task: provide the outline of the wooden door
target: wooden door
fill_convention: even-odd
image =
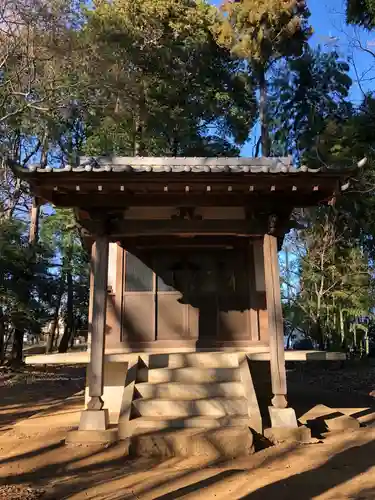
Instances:
[[[157,338],[161,340],[197,340],[202,345],[208,347],[217,341],[228,342],[239,340],[251,340],[249,278],[246,251],[230,249],[206,249],[202,248],[191,251],[167,250],[161,255],[154,258],[156,272],[158,276],[157,283],[157,305],[156,310]]]
[[[156,306],[156,332],[157,340],[196,340],[198,336],[198,309],[191,304],[189,298],[189,288],[192,276],[191,275],[192,270],[188,267],[184,254],[176,250],[168,250],[153,257],[154,267],[157,277]]]
[[[218,265],[220,269],[220,280],[218,284],[218,340],[225,342],[251,340],[250,309],[251,309],[250,298],[250,289],[249,260],[245,251],[239,250],[229,250],[220,255],[220,261]]]
[[[247,253],[241,249],[215,249],[195,248],[194,250],[182,249],[169,249],[137,256],[127,253],[125,271],[125,286],[123,300],[123,339],[133,344],[137,343],[159,341],[199,341],[203,346],[208,347],[217,341],[224,342],[251,340],[249,278]]]

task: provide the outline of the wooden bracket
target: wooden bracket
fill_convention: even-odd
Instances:
[[[279,222],[279,218],[277,215],[273,214],[270,214],[268,218],[268,224],[267,233],[271,235],[276,235],[278,220]]]
[[[196,208],[194,207],[179,207],[174,215],[172,215],[171,219],[184,220],[202,220],[202,216],[198,214],[196,214]]]

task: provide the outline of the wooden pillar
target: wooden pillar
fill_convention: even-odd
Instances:
[[[283,318],[282,311],[280,283],[280,276],[278,260],[278,250],[277,237],[272,235],[266,234],[264,237],[264,242],[263,246],[264,252],[264,267],[268,320],[270,351],[270,357],[272,389],[273,394],[272,405],[276,408],[287,408],[287,396],[286,376],[284,346]]]
[[[256,342],[260,341],[259,315],[258,306],[257,294],[256,279],[256,260],[255,253],[254,244],[250,239],[249,250],[249,258],[248,263],[250,283],[249,282],[250,290],[250,326],[251,340]],[[262,264],[263,267],[263,261]]]
[[[87,406],[88,410],[101,410],[104,404],[102,398],[104,387],[104,363],[105,341],[107,298],[108,268],[109,244],[108,237],[102,235],[97,237],[93,245],[92,252],[92,258],[93,290],[91,295],[92,299],[91,338],[90,364],[89,371],[89,392],[90,400]]]

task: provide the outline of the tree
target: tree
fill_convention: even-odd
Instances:
[[[55,292],[52,303],[51,326],[47,343],[47,352],[52,350],[57,324],[60,316],[64,316],[64,333],[59,346],[59,352],[66,352],[70,341],[74,335],[76,324],[87,324],[89,277],[88,254],[83,245],[75,219],[72,211],[67,209],[55,209],[53,213],[44,219],[41,232],[42,241],[56,255],[55,262],[49,265],[54,270]]]
[[[305,229],[295,232],[292,245],[297,257],[294,268],[289,274],[290,284],[296,290],[286,309],[287,317],[293,328],[297,319],[299,328],[314,340],[322,350],[333,345],[336,349],[343,346],[344,340],[348,341],[350,323],[358,322],[358,318],[369,315],[369,310],[373,301],[372,271],[367,256],[358,245],[353,245],[354,241],[349,238],[350,234],[346,226],[340,223],[340,214],[335,207],[323,207],[306,212],[304,219]]]
[[[216,23],[216,31],[219,43],[225,47],[229,48],[234,55],[244,58],[248,62],[251,73],[257,83],[259,90],[259,115],[261,127],[261,143],[263,156],[270,156],[270,143],[268,129],[267,104],[267,73],[273,63],[283,57],[294,57],[300,55],[311,33],[311,29],[308,25],[309,12],[304,1],[298,0],[286,2],[282,0],[225,0],[222,8],[224,15],[220,23]]]
[[[8,160],[23,166],[34,160],[45,166],[59,144],[56,139],[57,131],[64,137],[68,128],[62,130],[60,118],[76,91],[78,82],[74,79],[74,70],[78,61],[76,54],[78,37],[77,24],[79,12],[70,0],[39,0],[12,2],[0,0],[0,100],[1,104],[0,117],[0,173],[0,239],[4,241],[10,238],[13,243],[13,252],[8,249],[2,262],[5,274],[2,284],[3,294],[0,312],[6,328],[13,329],[13,341],[12,356],[17,362],[21,361],[24,333],[31,330],[39,331],[42,323],[46,318],[48,299],[44,292],[53,282],[48,275],[48,259],[41,254],[44,250],[38,243],[39,207],[33,203],[28,191],[28,187],[18,179],[8,167]],[[9,276],[17,281],[13,284],[9,282]],[[3,248],[8,248],[5,242]]]
[[[52,117],[57,109],[63,109],[74,92],[73,88],[78,84],[70,78],[77,59],[75,55],[75,30],[70,28],[74,25],[76,16],[74,7],[69,0],[55,0],[48,2],[41,0],[10,2],[6,0],[0,0],[0,58],[1,80],[0,95],[1,102],[0,123],[2,136],[1,145],[2,154],[15,160],[30,159],[41,147],[45,148]]]
[[[367,29],[373,29],[375,26],[375,0],[347,0],[346,12],[347,22],[350,24],[355,24],[363,27]]]
[[[11,357],[12,361],[18,363],[22,361],[22,353],[24,333],[38,334],[48,317],[49,301],[52,284],[49,273],[49,260],[51,256],[46,248],[36,244],[34,248],[30,247],[25,223],[13,220],[1,220],[0,225],[0,300],[3,318],[5,333],[13,334],[13,341]]]
[[[255,99],[251,80],[244,69],[242,61],[231,56],[228,51],[218,46],[211,32],[211,26],[216,10],[205,2],[164,0],[157,2],[150,0],[116,0],[112,2],[98,2],[95,9],[87,12],[86,24],[82,33],[82,44],[88,49],[85,67],[85,77],[88,83],[87,91],[82,97],[82,101],[89,104],[85,109],[85,150],[90,154],[204,155],[239,154],[239,150],[234,145],[243,143],[247,138],[255,113]]]
[[[347,62],[341,59],[336,52],[323,52],[321,48],[313,49],[307,47],[301,57],[282,61],[276,69],[271,83],[270,102],[271,117],[270,124],[273,151],[286,155],[292,153],[298,162],[318,167],[327,166],[332,159],[332,151],[327,151],[325,136],[336,125],[336,133],[344,120],[352,116],[352,106],[348,100],[349,92],[352,82],[348,73],[350,68]]]

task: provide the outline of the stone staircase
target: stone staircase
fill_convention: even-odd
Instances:
[[[234,456],[248,454],[253,451],[252,426],[252,417],[257,418],[259,411],[258,406],[254,407],[255,393],[251,395],[251,402],[249,406],[249,390],[241,374],[238,353],[191,353],[147,356],[145,365],[138,367],[129,421],[123,424],[119,421],[119,435],[130,434],[133,451],[138,455],[211,455],[220,448],[220,455],[224,454]]]

